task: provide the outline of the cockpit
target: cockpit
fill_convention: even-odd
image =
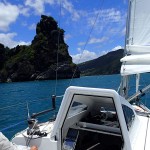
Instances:
[[[123,140],[119,123],[115,105],[114,101],[112,97],[103,97],[99,96],[87,95],[74,94],[71,104],[62,128],[62,149],[65,150],[96,150],[100,149],[105,150],[120,150],[123,145]]]

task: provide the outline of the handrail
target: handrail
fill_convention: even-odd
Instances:
[[[55,110],[53,107],[52,109],[48,109],[37,113],[33,113],[31,116],[31,118],[36,118],[38,116],[42,115],[51,111]]]
[[[144,88],[141,90],[140,90],[136,93],[127,99],[130,103],[131,101],[139,96],[142,96],[146,91],[150,89],[150,84]]]
[[[31,116],[31,118],[34,118],[40,115],[42,115],[51,111],[55,110],[56,108],[56,96],[54,95],[52,95],[52,108],[50,109],[45,110],[37,113],[33,113]]]

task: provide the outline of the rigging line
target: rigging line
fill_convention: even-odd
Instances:
[[[141,77],[140,78],[141,83],[139,83],[139,87],[142,85],[144,85],[144,87],[146,87],[146,83],[144,79]],[[146,93],[143,101],[145,101],[144,104],[145,105],[146,105],[146,101],[147,97],[146,99],[147,95]],[[139,89],[140,89],[141,88],[139,88]],[[148,91],[147,92],[148,94]]]
[[[7,115],[3,114],[4,118],[5,116],[5,121],[2,117],[2,119],[0,119],[0,121],[3,121],[3,123],[10,122],[12,117],[13,119],[11,120],[15,120],[18,119],[16,120],[28,119],[26,116],[27,112],[25,108],[24,110],[21,110],[19,116],[17,112],[14,114],[10,112],[12,111],[8,112],[12,115]],[[19,111],[18,110],[18,112],[19,112]]]
[[[27,148],[28,147],[33,137],[35,132],[37,131],[35,129],[34,131],[31,135],[31,137],[28,136],[26,143]]]
[[[121,81],[119,86],[117,90],[118,93],[122,92],[121,91],[121,87],[123,83],[123,79],[121,77]]]
[[[132,33],[133,31],[132,35],[132,39],[131,44],[135,44],[133,42],[134,31],[135,23],[135,19],[136,7],[136,0],[135,1],[134,9],[134,13],[133,16],[134,14],[133,18],[134,16],[133,21],[133,26],[132,29],[133,27]]]
[[[2,120],[4,124],[7,123],[11,124],[9,123],[11,123],[11,119],[10,118],[15,118],[15,120],[13,119],[13,121],[18,122],[18,120],[23,120],[21,119],[25,120],[29,119],[25,116],[26,114],[21,115],[23,114],[21,114],[19,118],[18,115],[15,115],[9,116],[9,118],[7,117],[5,117],[5,120]],[[1,121],[1,120],[0,119],[0,121]]]
[[[55,72],[56,70],[56,75],[55,88],[55,92],[54,92],[56,96],[57,92],[57,87],[58,73],[58,63],[59,59],[58,55],[60,44],[60,37],[61,27],[60,29],[61,22],[61,18],[62,4],[62,0],[59,0],[60,5],[59,9],[59,13],[58,24],[58,37],[57,41],[58,39],[57,48],[56,62],[56,68]]]
[[[51,125],[52,121],[50,121],[46,124],[48,125],[45,125],[45,126],[41,131],[41,132],[45,131],[45,130],[48,126],[50,123]],[[51,132],[50,130],[49,134]],[[51,127],[50,128],[51,130]],[[46,131],[46,133],[47,133],[47,132]]]
[[[0,110],[1,110],[13,107],[18,106],[26,103],[19,103],[17,104],[4,107],[1,107]]]
[[[36,129],[34,129],[35,126],[37,122],[38,121],[35,121],[33,126],[31,130],[32,131],[34,128],[33,134],[32,132],[30,132],[27,138],[26,145],[27,146],[29,146],[31,140],[33,136],[36,131]],[[31,136],[31,137],[30,138],[30,136]]]
[[[99,16],[102,9],[102,7],[104,0],[102,0],[99,11],[98,12],[96,15],[95,19],[94,20],[93,24],[89,33],[89,35],[83,48],[81,52],[83,53],[80,55],[78,63],[79,63],[82,57],[84,51],[91,37],[92,32],[95,26],[97,20]],[[74,77],[78,67],[77,68],[77,64],[76,66],[71,79],[69,83],[69,87],[70,86]]]
[[[28,103],[26,100],[27,113],[29,119],[30,117],[30,113]]]
[[[20,103],[8,106],[4,107],[1,107],[0,110],[6,109],[9,108],[21,105],[24,105],[22,104],[26,105],[26,102],[21,102],[23,103]],[[49,97],[45,98],[43,98],[42,100],[42,98],[37,100],[29,101],[27,102],[29,103],[33,103],[39,101],[45,100],[49,100]]]
[[[145,150],[146,146],[147,138],[148,129],[149,125],[148,127],[149,123],[149,116],[148,118],[146,131],[146,134],[144,146],[144,150]]]
[[[30,101],[27,102],[29,103],[33,103],[39,101],[49,100],[51,98],[49,97],[45,98],[41,99],[43,98],[39,99]]]
[[[131,1],[128,0],[128,11],[126,21],[126,32],[125,41],[124,50],[125,48],[124,52],[124,56],[125,56],[129,53],[127,51],[126,45],[129,44],[129,35],[130,31],[129,27],[129,23],[131,19]]]
[[[21,124],[27,121],[25,120],[21,121],[20,122],[9,126],[0,130],[0,132],[5,131],[16,126]]]

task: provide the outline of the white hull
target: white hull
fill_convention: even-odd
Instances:
[[[37,145],[39,150],[69,150],[68,144],[68,140],[70,140],[70,134],[68,137],[68,133],[72,130],[71,132],[75,134],[71,144],[75,150],[83,149],[96,150],[99,148],[107,150],[108,148],[112,147],[111,150],[150,150],[150,144],[149,142],[150,138],[150,127],[149,116],[144,115],[139,112],[136,113],[133,107],[123,98],[118,95],[118,93],[113,90],[105,89],[81,88],[82,87],[70,87],[66,91],[55,122],[47,122],[43,124],[38,125],[41,132],[45,132],[48,134],[46,136],[42,137],[35,135],[31,136],[27,135],[27,129],[18,134],[14,137],[12,141],[16,144],[25,146],[29,144],[28,146]],[[124,114],[125,109],[122,107],[126,107],[131,110],[126,113],[132,111],[132,120],[128,120],[126,124],[125,112]],[[98,109],[99,111],[102,105],[106,108],[111,108],[111,111],[106,110],[101,110],[101,112],[97,112]],[[73,102],[80,103],[80,106],[73,106]],[[88,140],[85,143],[84,139]],[[97,118],[97,116],[100,117],[102,118]],[[88,116],[90,112],[90,117]]]

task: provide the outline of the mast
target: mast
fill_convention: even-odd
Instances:
[[[126,34],[125,39],[124,52],[124,56],[127,55],[126,45],[128,44],[129,40],[129,29],[130,15],[131,4],[130,0],[128,0],[128,10],[126,22]],[[122,76],[122,80],[120,88],[120,95],[126,98],[128,97],[128,87],[129,77],[127,76]]]
[[[129,76],[124,76],[123,75],[122,80],[120,91],[120,95],[126,98],[128,97],[129,81]]]

